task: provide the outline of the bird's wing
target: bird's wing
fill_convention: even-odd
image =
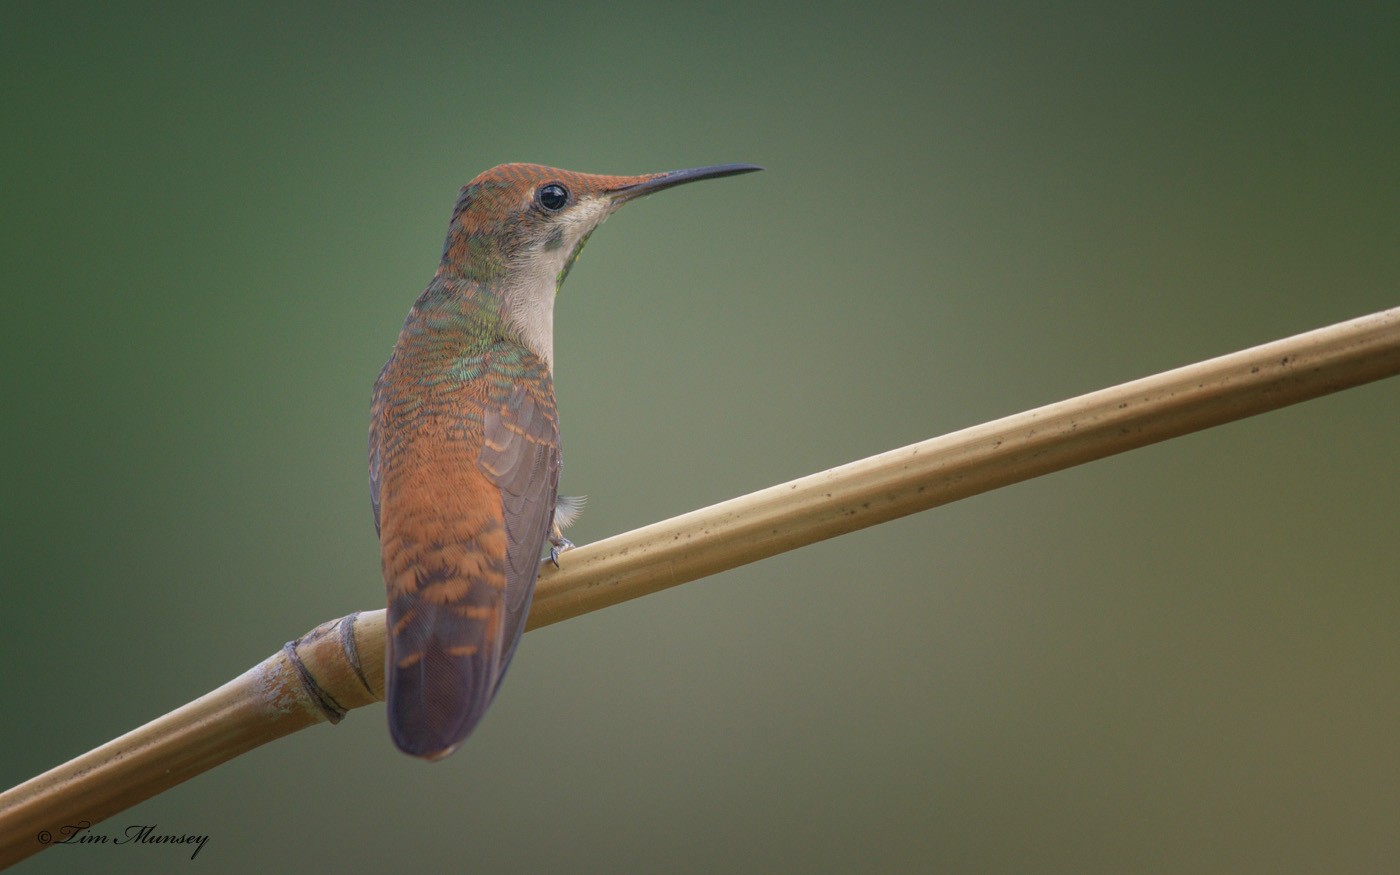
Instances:
[[[380,504],[381,452],[380,423],[384,409],[385,395],[383,388],[385,375],[389,368],[390,363],[386,362],[377,379],[371,401],[371,416],[368,437],[368,475],[371,506],[376,535],[380,535]]]
[[[550,524],[558,475],[558,427],[548,369],[538,358],[511,344],[498,344],[459,364],[460,380],[437,380],[414,392],[394,393],[391,374],[373,433],[378,436],[382,558],[389,597],[389,656],[387,690],[391,732],[397,744],[408,753],[437,759],[455,749],[480,720],[495,693],[523,629],[544,540]]]
[[[503,674],[523,630],[538,571],[541,552],[553,521],[560,468],[559,431],[553,393],[546,372],[544,381],[529,379],[516,383],[503,406],[485,414],[484,443],[477,464],[500,490],[507,544],[506,557],[506,652],[497,684]]]

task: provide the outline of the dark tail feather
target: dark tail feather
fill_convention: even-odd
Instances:
[[[498,607],[484,618],[466,617],[467,605],[431,605],[411,594],[393,598],[388,613],[389,632],[386,649],[386,698],[390,735],[403,752],[434,761],[454,752],[480,721],[493,698],[502,669],[501,632],[490,633],[489,626],[503,621]]]

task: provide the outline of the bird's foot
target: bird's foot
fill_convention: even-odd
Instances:
[[[574,544],[562,535],[551,536],[550,541],[551,547],[549,553],[550,560],[557,569],[559,566],[559,556],[563,553],[575,548]]]
[[[581,513],[586,501],[586,496],[571,497],[558,495],[548,540],[551,545],[549,560],[558,568],[560,555],[576,546],[562,535],[562,529],[572,524]]]

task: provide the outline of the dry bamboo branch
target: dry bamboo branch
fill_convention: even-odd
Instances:
[[[383,614],[380,610],[376,623],[355,623],[357,614],[321,625],[235,679],[204,696],[56,768],[0,794],[0,868],[6,867],[91,825],[266,742],[323,721],[338,722],[347,710],[382,699]],[[359,653],[373,656],[378,685],[371,691],[366,676],[357,670]]]
[[[1400,308],[1394,308],[996,420],[791,481],[597,542],[567,553],[561,570],[544,567],[526,628],[542,626],[851,531],[1100,458],[1278,408],[1400,373]]]
[[[544,566],[528,626],[539,627],[834,536],[1061,469],[1400,373],[1400,307],[1018,414],[782,484],[567,552],[560,570]],[[318,722],[337,722],[347,711],[383,697],[384,611],[351,615],[323,625],[216,691],[47,773],[0,794],[0,866],[9,865],[64,837],[64,828],[103,819],[256,746]]]

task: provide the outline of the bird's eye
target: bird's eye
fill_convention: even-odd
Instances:
[[[565,187],[557,183],[548,183],[538,189],[537,196],[540,203],[546,210],[557,211],[565,206],[569,199],[569,192]]]

